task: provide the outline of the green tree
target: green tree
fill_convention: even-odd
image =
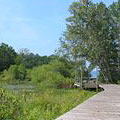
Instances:
[[[104,78],[107,82],[115,82],[114,73],[115,73],[118,56],[118,51],[117,46],[118,48],[118,42],[117,44],[116,39],[118,39],[118,29],[116,21],[114,20],[109,8],[103,3],[95,4],[91,2],[86,1],[88,2],[82,1],[84,2],[75,2],[71,5],[69,10],[71,15],[67,20],[67,30],[64,34],[63,38],[61,40],[61,46],[62,52],[66,54],[67,53],[70,57],[75,58],[76,56],[78,57],[80,61],[78,62],[81,62],[81,60],[87,60],[91,62],[92,66],[99,66],[99,67]]]
[[[118,39],[116,39],[116,41],[118,44],[118,68],[120,72],[120,0],[118,0],[118,2],[113,3],[110,7],[110,11],[115,22],[116,22],[117,26],[118,30],[117,28],[118,31],[116,32],[119,33],[115,35],[118,35]]]
[[[6,45],[8,44],[2,43],[1,42],[0,49],[0,72],[4,70],[9,68],[10,65],[15,63],[16,53],[14,49],[10,46]]]

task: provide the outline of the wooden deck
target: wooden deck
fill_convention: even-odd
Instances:
[[[99,93],[83,103],[79,105],[75,108],[70,111],[62,116],[56,119],[57,120],[120,120],[120,86],[118,85],[102,85],[102,86],[104,89],[104,91]]]

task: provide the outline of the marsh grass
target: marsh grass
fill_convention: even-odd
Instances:
[[[29,81],[24,80],[15,82],[15,79],[10,82],[8,82],[9,80],[4,79],[7,78],[9,71],[5,73],[4,74],[1,78],[1,79],[7,83],[2,82],[0,86],[1,90],[0,92],[1,98],[1,99],[5,98],[6,103],[2,102],[2,104],[0,104],[0,120],[53,120],[59,116],[70,110],[74,107],[83,102],[96,93],[95,91],[91,91],[76,89],[72,88],[72,85],[74,81],[73,78],[65,75],[68,71],[64,65],[59,62],[54,62],[47,65],[39,66],[29,70],[27,70],[27,78],[29,78]],[[4,97],[2,92],[4,89]],[[71,73],[71,71],[68,72]],[[12,74],[9,75],[12,76]],[[62,65],[62,70],[61,68]]]
[[[21,91],[14,90],[14,91],[7,88],[8,89],[4,89],[4,94],[8,99],[7,100],[7,104],[5,104],[6,110],[4,113],[1,110],[3,109],[1,105],[0,113],[4,115],[5,115],[6,119],[17,120],[53,120],[64,113],[68,111],[77,105],[88,99],[90,97],[97,93],[93,91],[86,91],[78,89],[66,89],[48,88],[38,88],[38,86],[35,86],[39,89],[35,89],[34,91],[29,90],[29,91],[25,89]],[[15,109],[17,109],[19,114],[19,117],[18,115],[16,116],[14,112]],[[14,108],[14,105],[15,106],[17,107]],[[2,94],[1,91],[0,94]],[[13,102],[14,100],[15,102],[15,103]],[[10,106],[11,106],[13,107],[9,107]],[[1,90],[3,90],[2,88]],[[12,99],[13,97],[13,101]],[[7,112],[7,116],[6,114]]]

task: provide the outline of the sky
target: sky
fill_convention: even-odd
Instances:
[[[62,35],[62,34],[65,30],[66,26],[66,22],[65,20],[69,15],[68,9],[70,4],[77,0],[0,0],[0,43],[3,42],[10,45],[11,46],[17,51],[18,51],[23,48],[27,48],[31,51],[29,52],[37,53],[42,56],[45,55],[49,55],[54,54],[55,49],[56,49],[60,46],[59,39]],[[98,2],[102,1],[107,5],[111,4],[113,1],[116,2],[117,0],[91,0],[94,2]]]

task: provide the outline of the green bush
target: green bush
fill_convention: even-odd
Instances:
[[[18,79],[23,80],[25,79],[26,75],[26,70],[25,65],[21,64],[20,64],[18,68]]]
[[[2,80],[8,82],[22,81],[25,80],[26,76],[27,72],[26,74],[26,69],[24,65],[20,64],[22,65],[11,65],[9,69],[4,71],[2,75],[1,76]]]
[[[21,116],[22,114],[23,116],[23,110],[20,102],[18,98],[13,95],[11,95],[11,94],[6,92],[4,89],[0,89],[0,119],[3,120],[18,120]]]
[[[64,64],[58,61],[54,61],[56,62],[53,62],[47,65],[43,65],[38,67],[33,68],[33,69],[28,71],[28,73],[32,81],[36,83],[40,83],[45,86],[50,85],[48,86],[55,87],[60,87],[71,84],[72,82],[73,81],[69,78],[64,77],[63,73],[62,75],[60,71],[62,66],[64,66]]]

